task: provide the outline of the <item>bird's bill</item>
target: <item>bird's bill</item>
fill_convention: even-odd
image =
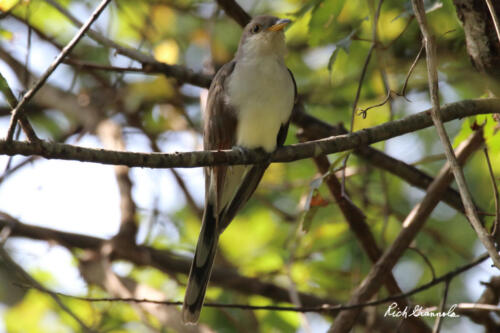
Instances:
[[[287,19],[281,19],[277,21],[276,24],[273,25],[266,30],[268,31],[279,31],[281,30],[290,23],[291,23],[291,20]]]

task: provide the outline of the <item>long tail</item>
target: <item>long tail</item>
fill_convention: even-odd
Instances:
[[[207,204],[199,237],[193,261],[191,267],[186,291],[182,310],[184,323],[197,323],[205,296],[207,285],[209,281],[216,252],[219,234],[215,218],[213,212],[213,205]]]

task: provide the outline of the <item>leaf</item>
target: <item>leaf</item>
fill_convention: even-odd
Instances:
[[[326,206],[328,203],[328,201],[324,200],[321,196],[318,189],[323,184],[324,177],[321,177],[314,180],[310,183],[310,189],[305,203],[303,212],[300,223],[302,231],[307,233],[312,225],[312,221],[319,207]]]
[[[18,2],[18,0],[4,0],[0,1],[0,10],[4,12],[6,12],[12,9]]]
[[[336,31],[338,17],[344,6],[346,0],[325,0],[317,3],[312,10],[311,19],[309,23],[309,31],[310,37],[308,42],[312,45],[319,45],[323,41],[328,40],[332,33]]]
[[[458,147],[458,145],[469,137],[472,132],[471,123],[471,122],[470,118],[465,118],[462,124],[461,130],[459,132],[454,138],[453,147],[454,148]]]
[[[500,137],[497,127],[498,123],[495,121],[491,115],[486,115],[486,123],[484,126],[484,135],[485,141],[489,151],[492,156],[497,155],[500,151]]]
[[[439,0],[436,1],[424,0],[424,4],[425,12],[428,13],[432,12],[443,7],[443,3]],[[400,18],[411,17],[409,16],[414,16],[414,13],[413,8],[410,1],[406,2],[405,2],[404,6],[405,10],[400,14],[393,19],[392,21],[394,21]]]
[[[8,41],[12,41],[13,39],[13,33],[11,31],[4,29],[0,28],[0,38]]]
[[[324,1],[325,0],[316,0],[308,2],[298,10],[296,12],[289,14],[297,19],[302,17],[303,16],[310,10],[314,7],[320,4],[320,3]]]
[[[314,195],[315,191],[317,191],[320,186],[322,185],[324,177],[321,177],[314,180],[310,183],[310,191],[307,198],[304,206],[304,210],[308,210],[310,208],[312,199]]]
[[[169,64],[176,64],[178,60],[179,54],[179,47],[174,39],[167,39],[157,45],[154,49],[154,55],[155,59],[161,62]]]
[[[355,30],[354,30],[347,36],[336,43],[333,45],[335,45],[335,49],[329,59],[328,63],[328,67],[327,67],[331,75],[331,71],[337,57],[338,53],[341,49],[347,54],[349,54],[349,49],[351,45],[352,41],[352,37],[355,33],[357,29]]]
[[[330,173],[335,172],[338,166],[348,155],[352,153],[352,150],[348,150],[337,155],[337,158],[331,162],[331,164],[328,170],[328,172],[322,177],[327,177]]]
[[[17,100],[15,96],[9,86],[6,80],[0,72],[0,90],[5,97],[10,106],[10,107],[14,108],[17,104]]]
[[[315,191],[312,198],[310,203],[310,207],[324,207],[328,205],[330,203],[322,197],[318,190],[315,190]]]

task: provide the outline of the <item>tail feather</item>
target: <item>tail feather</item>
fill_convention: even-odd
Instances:
[[[213,213],[213,205],[207,204],[199,237],[193,261],[190,272],[182,310],[184,323],[197,323],[205,296],[207,285],[209,281],[216,252],[219,235],[216,220]]]

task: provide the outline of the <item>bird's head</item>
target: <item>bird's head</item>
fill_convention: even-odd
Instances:
[[[283,30],[291,21],[287,19],[282,19],[272,16],[257,16],[248,23],[243,32],[238,49],[238,53],[240,57],[244,54],[245,57],[249,56],[254,57],[274,55],[283,57],[286,51],[284,34]]]

